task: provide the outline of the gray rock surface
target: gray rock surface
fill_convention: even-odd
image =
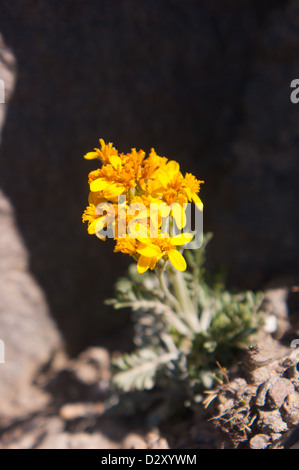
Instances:
[[[116,397],[111,396],[110,382],[111,378],[111,359],[108,351],[103,348],[92,347],[84,351],[76,359],[69,359],[62,355],[60,351],[53,355],[47,366],[36,375],[36,385],[43,393],[46,389],[51,398],[48,405],[33,415],[21,420],[17,420],[6,429],[0,429],[0,449],[86,449],[90,448],[107,449],[162,449],[177,448],[181,449],[218,448],[221,442],[220,437],[202,411],[191,416],[189,414],[175,422],[164,423],[163,430],[144,423],[145,415],[132,410],[126,418],[123,409],[117,411],[112,405],[117,403]]]
[[[53,351],[61,345],[60,335],[50,316],[49,310],[41,288],[28,269],[28,254],[15,225],[13,210],[5,196],[0,191],[0,218],[1,222],[0,245],[0,338],[3,342],[5,353],[5,362],[0,364],[0,395],[1,399],[0,416],[1,425],[6,421],[29,414],[44,406],[47,401],[47,395],[36,389],[33,384],[36,371],[47,362]]]

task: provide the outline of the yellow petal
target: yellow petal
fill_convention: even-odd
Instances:
[[[109,199],[112,199],[117,197],[122,194],[125,190],[125,187],[121,185],[115,184],[111,184],[110,182],[105,189],[105,197]]]
[[[145,257],[141,255],[138,260],[137,267],[137,269],[139,273],[143,273],[147,271],[149,268],[151,264],[151,258]]]
[[[158,260],[156,260],[158,259],[153,257],[151,260],[150,268],[152,271],[155,267]]]
[[[148,214],[148,210],[146,208],[143,210],[139,210],[139,208],[135,209],[139,211],[137,215],[136,215],[136,219],[137,217],[140,221],[144,221],[147,220]],[[128,215],[131,215],[130,211],[129,210],[127,211]],[[131,214],[133,215],[137,214],[135,210],[135,214]]]
[[[104,217],[101,217],[96,220],[95,231],[96,232],[100,232],[107,224],[107,216],[102,216]]]
[[[97,219],[95,219],[94,221],[93,219],[93,223],[92,221],[90,225],[89,223],[88,229],[88,233],[91,235],[95,234],[95,228],[97,221]]]
[[[181,230],[186,224],[186,216],[183,207],[176,203],[172,204],[172,213],[176,223],[177,227]]]
[[[97,179],[91,182],[90,186],[90,190],[93,192],[101,191],[108,187],[109,187],[109,183],[105,180],[102,178],[97,178]]]
[[[186,187],[185,189],[186,195],[187,193],[188,200],[190,200],[191,202],[192,198],[192,193],[190,189],[191,188]]]
[[[150,238],[146,237],[137,237],[137,240],[144,244],[148,244],[151,243],[150,240]]]
[[[192,193],[192,199],[198,209],[198,210],[202,211],[203,209],[203,204],[201,200],[197,194],[196,193]]]
[[[163,202],[162,201],[159,205],[158,203],[158,210],[160,211],[161,215],[161,217],[168,217],[170,212],[170,207],[167,203]]]
[[[116,167],[121,164],[121,158],[119,156],[115,155],[111,155],[110,157],[109,155],[109,160],[111,164],[114,168],[118,168]]]
[[[172,245],[183,245],[188,243],[192,240],[193,236],[192,234],[188,233],[184,234],[178,235],[174,237],[172,237],[170,241]]]
[[[158,246],[150,244],[148,244],[137,249],[137,253],[138,253],[144,257],[152,258],[153,257],[158,257],[161,253],[160,249]]]
[[[89,205],[90,204],[94,204],[96,206],[101,203],[105,201],[105,199],[99,196],[99,193],[95,192],[90,192],[88,198]]]
[[[173,160],[172,160],[167,163],[166,168],[167,173],[172,177],[173,176],[180,171],[180,167],[179,163]]]
[[[148,236],[147,235],[148,230],[147,229],[147,222],[143,223],[141,221],[138,225],[137,231],[139,236],[144,237]]]
[[[127,227],[127,232],[130,237],[136,239],[136,238],[139,239],[139,238],[144,239],[147,235],[147,228],[146,219],[144,224],[142,221],[138,222],[137,222],[133,220],[133,221],[130,222]]]
[[[85,159],[90,160],[94,159],[99,157],[99,154],[96,152],[89,152],[85,154],[84,157]]]
[[[162,190],[164,186],[166,188],[169,181],[169,176],[166,172],[162,172],[162,171],[157,174],[157,180],[153,185],[154,189],[157,191]],[[162,188],[161,186],[162,184]]]
[[[100,233],[96,233],[97,236],[100,240],[105,241],[106,241],[107,236],[106,238],[106,236],[102,236]]]
[[[203,203],[197,203],[195,204],[197,208],[199,211],[203,211]]]
[[[117,184],[113,184],[109,182],[102,178],[97,178],[96,180],[92,181],[90,185],[90,190],[93,192],[105,191],[104,197],[108,199],[110,198],[114,198],[123,193],[125,189],[124,186]]]
[[[185,271],[187,266],[184,258],[180,252],[175,249],[170,249],[168,255],[169,255],[169,259],[171,263],[174,267],[175,268],[180,271]]]

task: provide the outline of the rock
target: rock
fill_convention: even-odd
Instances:
[[[29,449],[36,448],[37,446],[46,435],[53,435],[61,433],[63,431],[64,425],[63,421],[59,418],[55,416],[34,416],[36,417],[31,417],[27,420],[17,422],[2,434],[1,438],[0,449]]]
[[[35,448],[40,449],[108,449],[106,448],[113,449],[119,448],[118,447],[117,443],[113,443],[111,439],[106,438],[103,434],[97,433],[92,434],[84,433],[76,433],[72,434],[70,433],[64,432],[60,433],[46,436],[46,438]]]
[[[106,349],[99,347],[90,347],[81,353],[72,364],[72,361],[69,362],[69,366],[76,376],[78,380],[87,385],[97,385],[103,391],[109,389],[111,376],[110,357],[108,352]]]
[[[283,434],[274,432],[275,433],[270,433],[272,443],[271,448],[278,448],[283,436]]]
[[[92,347],[87,349],[75,358],[61,357],[53,356],[53,360],[48,365],[47,370],[43,371],[37,376],[36,380],[40,387],[51,394],[52,403],[54,403],[60,408],[60,414],[66,419],[73,419],[82,415],[87,416],[93,413],[97,415],[102,413],[103,409],[100,401],[108,397],[110,389],[111,376],[110,363],[110,357],[108,351],[100,347]]]
[[[169,449],[169,446],[166,440],[167,439],[162,438],[158,429],[153,430],[147,434],[146,439],[148,449]]]
[[[269,365],[271,371],[271,364],[276,364],[285,356],[289,353],[290,349],[279,342],[273,339],[271,335],[267,334],[264,334],[261,332],[257,346],[252,348],[248,350],[248,356],[246,360],[247,365],[251,372],[256,373],[257,369],[267,367],[269,372]]]
[[[46,300],[38,284],[28,269],[28,254],[16,226],[13,210],[6,197],[0,191],[0,217],[1,221],[0,246],[0,334],[5,346],[5,363],[0,364],[0,390],[1,402],[0,421],[4,422],[16,418],[20,419],[42,407],[47,401],[47,394],[35,387],[33,383],[38,370],[48,361],[53,351],[61,346],[61,339],[54,323],[50,316]]]
[[[250,377],[252,381],[258,385],[262,384],[263,383],[269,379],[271,375],[271,372],[267,366],[263,366],[265,367],[260,367],[251,371],[250,372]]]
[[[147,444],[144,438],[138,434],[135,433],[131,433],[127,435],[123,442],[123,449],[148,449]]]
[[[274,315],[267,315],[269,316],[265,316],[264,324],[264,328],[265,332],[272,334],[276,332],[278,327],[277,322],[277,317]]]
[[[298,426],[299,424],[299,393],[297,392],[291,392],[287,397],[284,404],[282,409],[282,413],[283,419],[287,422],[290,427]]]
[[[65,420],[72,420],[80,418],[85,418],[89,416],[95,417],[100,415],[104,413],[105,409],[104,403],[101,402],[97,403],[77,403],[67,404],[61,407],[60,412],[60,416]]]
[[[273,317],[276,318],[277,326],[275,331],[273,331],[274,337],[278,339],[281,338],[290,327],[289,313],[287,301],[289,296],[290,286],[284,286],[285,279],[280,279],[280,284],[274,288],[267,288],[264,293],[263,309],[269,316],[265,318]],[[287,281],[290,282],[290,279]]]
[[[274,315],[279,318],[287,320],[288,318],[288,310],[287,303],[288,293],[289,289],[286,287],[276,286],[276,288],[268,288],[264,293],[264,299],[263,308],[269,313]]]
[[[263,434],[258,434],[251,438],[249,444],[251,449],[265,449],[267,446],[270,440],[270,436]]]
[[[259,387],[257,390],[257,394],[255,399],[255,403],[257,407],[262,407],[265,405],[267,396],[272,387],[274,386],[278,379],[278,375],[275,373],[276,374],[271,375],[269,379],[267,380],[261,385]]]
[[[154,429],[148,433],[144,436],[136,433],[131,433],[126,436],[122,443],[121,447],[125,449],[168,449],[170,448],[166,439],[162,437],[158,429]]]
[[[268,402],[271,408],[276,408],[274,409],[280,408],[283,404],[285,400],[288,395],[295,391],[294,385],[290,382],[290,380],[283,378],[279,378],[273,385],[269,390],[268,395]]]
[[[299,422],[299,388],[298,375],[294,373],[294,364],[290,357],[292,350],[272,338],[261,329],[256,339],[256,344],[248,349],[243,357],[243,363],[238,372],[231,380],[220,385],[214,390],[210,392],[214,407],[212,420],[215,426],[227,436],[223,445],[231,445],[235,448],[289,448],[293,442],[293,432]],[[211,401],[207,398],[207,404]]]
[[[265,432],[271,432],[278,433],[289,430],[287,425],[283,420],[279,411],[280,410],[266,411],[259,410],[259,417],[258,424],[261,429]]]

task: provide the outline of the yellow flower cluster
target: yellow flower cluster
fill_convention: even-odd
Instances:
[[[132,149],[130,153],[120,155],[111,143],[105,144],[104,140],[100,139],[101,148],[87,153],[85,159],[99,159],[102,163],[102,167],[89,173],[89,183],[90,187],[89,204],[82,216],[83,222],[88,222],[88,234],[95,234],[100,238],[105,240],[104,228],[111,227],[116,244],[114,251],[128,253],[137,260],[137,268],[140,273],[155,268],[159,260],[170,261],[175,268],[181,271],[186,270],[186,261],[177,247],[182,246],[189,242],[192,238],[192,234],[182,234],[171,236],[163,229],[163,216],[173,219],[180,230],[186,225],[186,219],[184,209],[187,202],[194,202],[201,211],[203,206],[198,194],[202,181],[197,180],[192,174],[187,173],[183,177],[178,163],[157,155],[153,148],[148,156],[141,150]],[[138,224],[135,215],[139,208]]]

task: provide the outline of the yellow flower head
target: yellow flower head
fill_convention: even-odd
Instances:
[[[110,225],[113,229],[113,236],[116,242],[115,251],[129,254],[137,260],[137,269],[141,273],[154,268],[160,260],[170,261],[174,268],[182,271],[186,269],[186,261],[177,247],[186,245],[193,236],[189,233],[166,237],[164,232],[165,228],[164,219],[169,216],[171,228],[174,223],[180,231],[186,226],[185,206],[188,201],[195,203],[201,211],[203,206],[198,194],[202,182],[189,173],[182,175],[179,164],[175,161],[157,155],[153,148],[147,158],[145,152],[134,148],[128,154],[119,154],[112,143],[105,144],[104,140],[100,138],[100,149],[96,148],[85,155],[86,160],[99,159],[102,163],[102,167],[90,172],[88,181],[90,188],[89,205],[83,213],[82,220],[88,223],[88,233],[97,235],[102,239],[106,239],[101,230]],[[111,204],[103,214],[103,203]],[[155,235],[151,237],[153,228]]]
[[[162,258],[165,260],[169,259],[174,268],[180,271],[184,271],[186,268],[186,262],[181,253],[177,250],[176,246],[188,244],[193,236],[190,234],[178,235],[173,237],[169,237],[168,234],[162,233],[159,238],[153,239],[145,238],[147,239],[139,239],[139,245],[136,251],[140,256],[138,260],[137,267],[138,270],[141,274],[149,269],[154,269],[158,261]]]
[[[121,252],[129,254],[132,256],[136,255],[137,251],[136,250],[136,243],[137,243],[136,239],[132,238],[128,235],[124,238],[120,238],[116,239],[116,244],[114,250],[116,252]]]

